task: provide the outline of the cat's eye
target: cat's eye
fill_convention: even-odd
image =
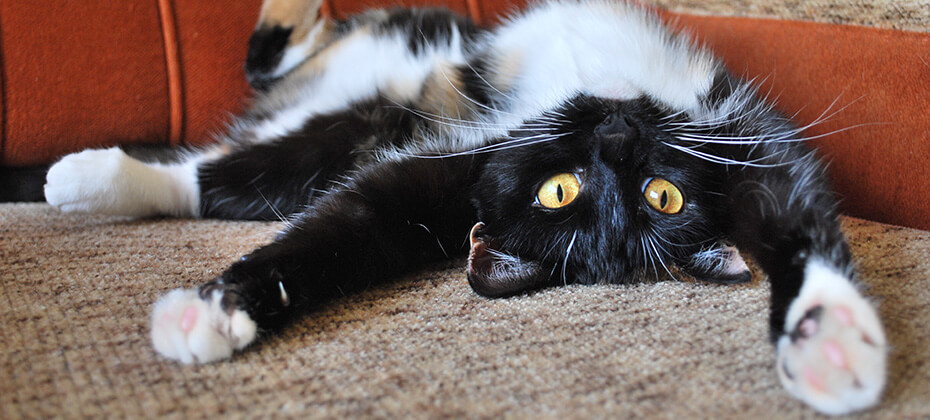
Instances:
[[[677,187],[667,180],[659,178],[649,178],[644,183],[643,192],[646,202],[655,209],[666,214],[675,214],[681,211],[684,203],[683,197],[681,192]]]
[[[536,198],[536,204],[552,209],[563,207],[574,201],[578,194],[581,186],[581,179],[579,175],[574,173],[561,173],[552,177],[545,181],[538,191]]]

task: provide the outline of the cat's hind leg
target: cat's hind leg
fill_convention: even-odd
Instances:
[[[175,154],[169,161],[142,161],[118,148],[85,151],[68,155],[50,168],[45,187],[46,198],[49,203],[65,212],[95,213],[138,217],[165,216],[261,220],[279,220],[302,209],[314,194],[324,191],[330,183],[352,168],[358,159],[369,154],[373,143],[399,141],[405,133],[388,135],[392,131],[366,113],[351,109],[310,119],[300,130],[283,137],[261,142],[223,142],[201,150]],[[250,135],[238,133],[236,138]]]
[[[777,371],[782,384],[791,394],[823,412],[830,414],[841,414],[871,406],[877,402],[885,383],[887,346],[879,319],[874,309],[839,270],[818,259],[811,259],[805,267],[803,284],[798,296],[789,307],[785,321],[784,333],[777,341],[778,360]]]
[[[66,156],[49,168],[44,189],[47,202],[65,212],[92,213],[138,217],[165,215],[181,217],[193,217],[199,214],[199,188],[197,178],[197,165],[215,151],[192,153],[179,163],[146,163],[130,156],[119,148],[115,148],[86,150]]]

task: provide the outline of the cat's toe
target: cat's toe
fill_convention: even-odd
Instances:
[[[231,357],[234,350],[242,349],[255,339],[257,331],[256,323],[242,310],[227,311],[221,308],[221,294],[217,292],[211,294],[202,300],[196,291],[191,290],[175,289],[156,301],[152,315],[151,338],[156,351],[165,357],[187,363],[207,363]]]
[[[817,287],[805,287],[789,311],[787,333],[779,339],[777,369],[782,384],[793,395],[820,411],[829,414],[844,414],[872,406],[879,401],[886,377],[887,344],[875,310],[851,285],[844,277],[836,279],[824,278]]]

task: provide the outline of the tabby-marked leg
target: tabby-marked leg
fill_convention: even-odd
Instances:
[[[252,86],[259,90],[265,90],[286,74],[307,61],[307,59],[325,45],[332,35],[332,25],[327,26],[325,18],[320,17],[321,0],[264,0],[262,6],[256,29],[250,38],[245,68],[247,79]]]
[[[885,383],[887,350],[885,336],[875,310],[859,293],[846,277],[834,268],[818,260],[810,260],[805,268],[804,281],[800,294],[789,307],[785,327],[786,333],[779,338],[777,345],[778,356],[777,369],[780,380],[788,392],[820,411],[829,414],[844,414],[877,404]]]
[[[241,309],[223,309],[222,300],[223,295],[221,290],[214,290],[202,299],[195,290],[175,289],[159,299],[155,304],[152,316],[151,331],[152,342],[157,352],[166,358],[178,360],[184,363],[206,363],[229,358],[235,350],[240,350],[255,340],[257,333],[257,324]]]
[[[67,156],[52,166],[48,172],[44,189],[47,202],[64,212],[95,213],[136,217],[146,217],[160,215],[170,215],[182,217],[196,216],[199,211],[199,188],[197,184],[197,170],[195,161],[170,165],[144,163],[129,156],[117,147],[103,150],[87,150]]]

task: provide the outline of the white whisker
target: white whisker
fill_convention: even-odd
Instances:
[[[562,268],[562,272],[563,284],[567,286],[567,278],[566,274],[567,264],[569,257],[573,249],[574,244],[577,237],[578,231],[575,231],[572,236],[567,248],[565,256],[563,260]]]
[[[770,168],[791,165],[793,162],[782,162],[771,164],[760,164],[755,162],[761,161],[770,158],[771,156],[762,157],[748,161],[741,161],[722,157],[666,142],[662,142],[664,145],[710,162],[727,165],[735,165],[764,168]]]
[[[654,251],[656,256],[659,260],[660,263],[663,268],[669,275],[673,279],[678,280],[672,273],[664,261],[660,253],[661,248],[656,245],[654,239],[651,237],[646,237],[647,241]]]
[[[261,191],[258,187],[254,187],[264,201],[268,207],[273,213],[287,228],[292,229],[299,229],[291,221],[287,219],[284,214],[277,209],[276,206],[271,203]]]
[[[644,255],[645,261],[643,262],[647,265],[652,265],[653,271],[656,275],[656,279],[658,282],[658,271],[655,262],[654,258],[649,250],[646,245],[645,236],[640,236],[640,240]]]
[[[542,134],[535,136],[523,137],[470,150],[458,152],[436,155],[431,155],[410,153],[399,151],[397,153],[403,156],[415,158],[430,159],[441,159],[454,157],[488,153],[528,146],[551,141],[573,133],[568,133],[562,133],[551,135]]]
[[[428,121],[436,123],[441,125],[465,129],[496,129],[508,131],[529,131],[533,132],[554,130],[557,129],[550,124],[537,123],[535,124],[524,124],[518,127],[511,124],[492,123],[478,120],[467,120],[428,112],[408,107],[394,101],[394,103],[397,107],[413,114]]]
[[[466,62],[466,66],[487,86],[492,89],[503,97],[513,102],[517,101],[510,95],[506,94],[498,89],[481,75],[482,74],[472,66],[470,62]]]

